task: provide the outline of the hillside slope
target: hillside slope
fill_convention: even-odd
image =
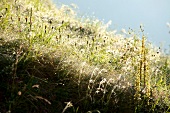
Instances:
[[[142,26],[140,26],[139,34],[130,29],[126,33],[118,34],[107,29],[110,23],[104,24],[97,19],[81,18],[77,16],[75,9],[65,5],[59,7],[54,5],[48,0],[24,0],[26,1],[18,0],[1,0],[0,3],[0,84],[0,112],[23,112],[32,113],[36,112],[43,113],[59,113],[70,112],[77,113],[81,112],[84,113],[99,112],[103,113],[118,112],[169,112],[170,108],[170,57],[162,53],[160,48],[155,47],[147,41]]]

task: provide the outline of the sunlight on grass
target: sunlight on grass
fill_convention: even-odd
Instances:
[[[150,112],[170,112],[170,56],[164,53],[160,47],[156,47],[149,43],[143,29],[144,29],[142,25],[139,26],[139,30],[135,31],[131,29],[127,31],[123,29],[121,34],[116,33],[116,31],[109,31],[108,28],[111,23],[110,20],[106,25],[97,19],[88,17],[81,18],[77,16],[75,9],[67,5],[57,6],[53,5],[49,0],[24,0],[26,1],[16,0],[12,1],[8,0],[1,0],[0,3],[0,78],[0,112],[26,112],[30,113],[34,112],[43,113],[48,112],[52,113],[61,112],[74,112],[72,113],[85,112],[89,113],[96,112]]]

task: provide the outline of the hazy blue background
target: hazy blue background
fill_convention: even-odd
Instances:
[[[57,5],[61,5],[62,3],[68,5],[72,3],[76,4],[79,8],[78,11],[81,15],[85,15],[94,16],[100,20],[104,20],[105,24],[106,23],[110,20],[112,21],[111,29],[115,30],[116,28],[119,32],[122,28],[124,28],[128,30],[129,27],[135,30],[139,29],[140,24],[144,25],[145,34],[147,34],[148,38],[149,41],[158,46],[160,46],[162,42],[164,48],[169,48],[170,42],[170,33],[169,35],[170,28],[167,27],[166,23],[170,21],[170,0],[53,0]]]

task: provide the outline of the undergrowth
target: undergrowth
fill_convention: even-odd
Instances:
[[[147,37],[144,32],[142,24],[140,27],[139,33],[130,29],[121,34],[116,33],[107,29],[110,23],[106,24],[94,18],[81,18],[76,15],[76,9],[63,5],[61,7],[55,6],[48,0],[27,0],[23,1],[19,0],[1,0],[0,3],[0,112],[5,113],[9,112],[16,113],[22,112],[33,113],[64,113],[68,112],[75,113],[115,113],[119,112],[123,113],[144,112],[156,113],[165,112],[170,112],[170,56],[163,53],[162,49],[154,46],[147,41]]]

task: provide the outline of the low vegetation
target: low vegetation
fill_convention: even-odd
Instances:
[[[0,107],[0,112],[5,113],[18,113],[22,112],[31,113],[115,113],[134,113],[132,112],[141,113],[145,112],[152,113],[159,113],[170,112],[170,56],[164,53],[160,47],[156,47],[147,41],[147,36],[145,35],[143,26],[141,25],[137,31],[130,29],[119,34],[114,31],[107,30],[110,22],[106,24],[94,18],[82,18],[77,16],[74,5],[70,6],[63,5],[60,7],[54,5],[48,0],[0,0]]]

